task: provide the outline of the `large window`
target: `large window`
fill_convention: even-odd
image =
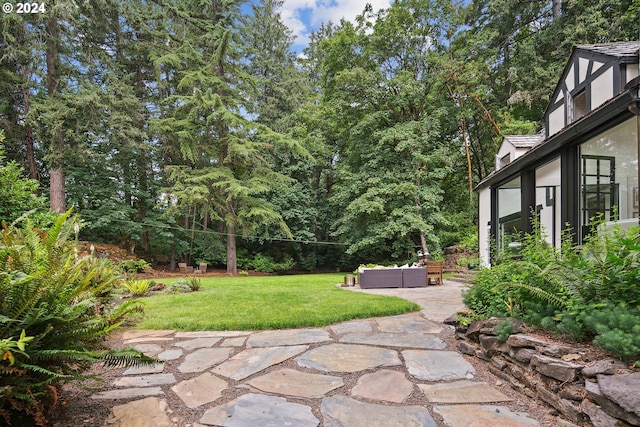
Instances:
[[[561,214],[560,209],[561,203],[561,160],[558,158],[537,168],[535,172],[536,188],[536,197],[535,201],[539,224],[542,228],[542,231],[546,241],[550,246],[559,247],[561,243]]]
[[[600,217],[609,225],[617,222],[622,226],[636,223],[639,209],[637,193],[638,189],[638,172],[637,127],[634,119],[630,119],[586,142],[580,146],[581,166],[580,177],[581,181],[580,210],[581,232],[583,237],[587,236],[593,219]]]
[[[519,177],[499,187],[497,192],[498,200],[498,248],[502,250],[508,250],[514,253],[519,253],[521,244],[522,231],[523,229],[521,210],[521,183]]]

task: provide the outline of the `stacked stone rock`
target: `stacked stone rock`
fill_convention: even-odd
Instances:
[[[569,346],[551,342],[528,334],[526,325],[515,319],[507,319],[514,324],[513,334],[504,342],[500,342],[494,328],[506,319],[492,318],[472,323],[467,329],[457,324],[458,349],[463,353],[477,357],[489,363],[488,367],[495,375],[510,384],[512,388],[549,405],[563,417],[572,423],[597,427],[640,426],[640,372],[635,372],[620,360],[608,359],[589,363],[583,362],[578,350]]]

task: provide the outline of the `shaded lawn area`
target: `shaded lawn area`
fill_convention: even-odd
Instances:
[[[173,329],[185,331],[218,330],[246,330],[279,329],[305,327],[318,327],[352,319],[400,314],[420,310],[419,305],[399,298],[360,293],[339,288],[335,284],[343,281],[344,274],[311,274],[307,275],[250,277],[201,278],[202,287],[198,292],[156,295],[140,299],[145,303],[145,317],[135,328],[150,329]],[[168,285],[177,279],[156,280]]]

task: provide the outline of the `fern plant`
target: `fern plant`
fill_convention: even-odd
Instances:
[[[55,385],[61,380],[82,379],[82,370],[89,362],[102,361],[113,367],[115,361],[122,364],[153,363],[154,360],[132,350],[112,351],[102,348],[105,336],[124,321],[130,314],[141,310],[139,303],[133,302],[121,307],[114,306],[109,297],[118,278],[117,273],[103,262],[90,257],[78,258],[70,238],[78,219],[68,212],[59,217],[48,230],[38,230],[27,219],[21,228],[5,226],[0,233],[0,341],[10,343],[13,337],[30,337],[27,345],[12,352],[12,359],[0,360],[0,415],[8,424],[15,413],[29,414],[36,425],[46,425],[48,411],[55,405]]]
[[[138,280],[126,280],[122,282],[122,286],[134,296],[141,296],[145,295],[148,291],[151,283],[149,280],[140,279]]]

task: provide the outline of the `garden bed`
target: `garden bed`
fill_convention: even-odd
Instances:
[[[599,426],[640,425],[640,372],[600,349],[586,344],[568,344],[546,335],[530,333],[528,327],[515,319],[508,319],[513,326],[512,335],[505,336],[504,319],[493,318],[472,323],[467,327],[456,324],[457,349],[463,353],[484,361],[491,372],[516,390],[550,406],[554,412],[575,424]]]

